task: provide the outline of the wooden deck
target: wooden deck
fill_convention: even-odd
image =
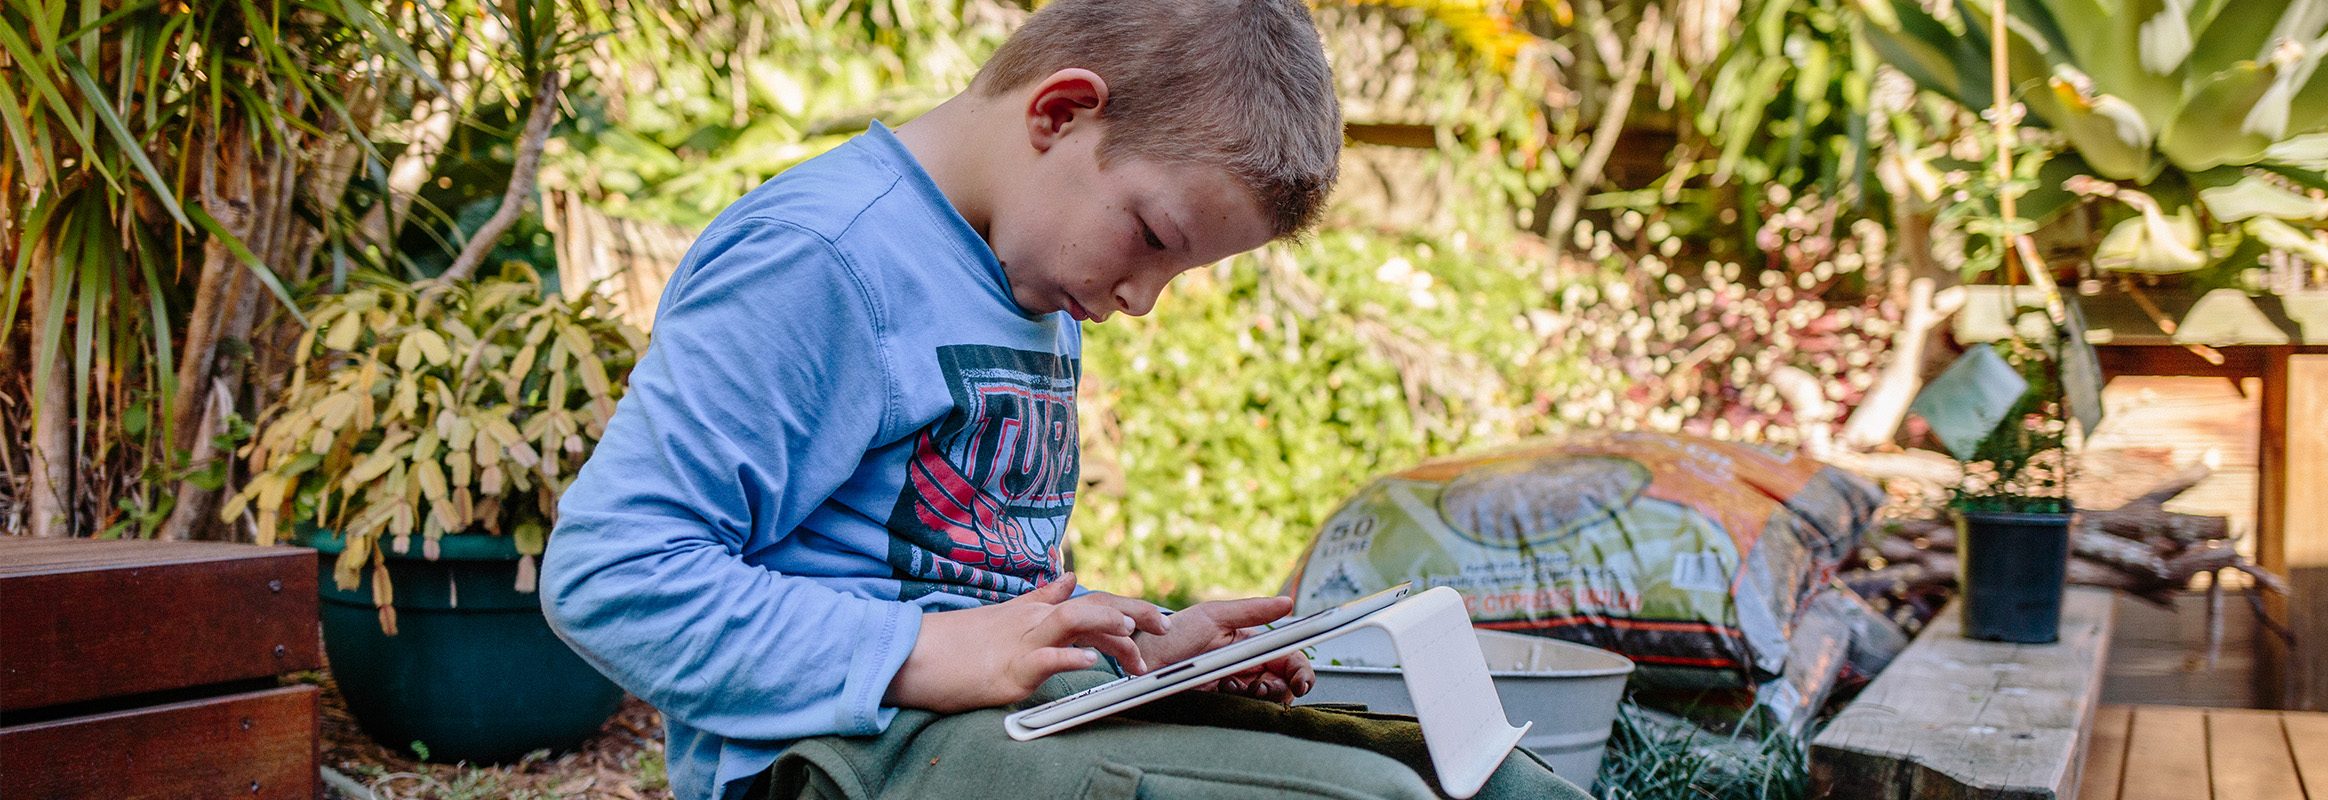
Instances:
[[[2097,712],[2079,800],[2321,800],[2328,797],[2328,713],[2108,705]]]

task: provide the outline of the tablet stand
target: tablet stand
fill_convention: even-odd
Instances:
[[[1533,723],[1512,726],[1508,722],[1459,594],[1448,587],[1435,587],[1320,638],[1319,642],[1371,627],[1389,636],[1442,789],[1451,797],[1463,800],[1476,794]]]
[[[1362,630],[1376,630],[1387,636],[1402,667],[1402,676],[1442,789],[1456,800],[1466,800],[1476,794],[1533,723],[1514,727],[1508,723],[1460,595],[1452,588],[1438,587],[1410,596],[1336,628],[1278,644],[1235,661],[1179,676],[1173,684],[1035,727],[1023,723],[1031,708],[1005,716],[1004,727],[1013,739],[1024,741],[1070,728],[1221,678],[1301,649]]]

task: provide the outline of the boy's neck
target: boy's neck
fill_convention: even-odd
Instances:
[[[989,118],[1003,106],[965,91],[918,117],[897,126],[893,132],[965,221],[990,244],[991,206],[999,157],[1016,152],[1006,142],[992,140],[997,121]]]

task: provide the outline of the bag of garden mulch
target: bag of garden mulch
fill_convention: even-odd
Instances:
[[[1371,482],[1343,505],[1315,537],[1290,582],[1298,614],[1325,608],[1403,581],[1456,588],[1478,627],[1551,636],[1615,651],[1637,662],[1636,685],[1681,690],[1755,690],[1784,674],[1800,610],[1825,586],[1868,526],[1883,494],[1870,482],[1812,460],[1744,444],[1654,433],[1610,433],[1527,445],[1486,455],[1430,462]]]

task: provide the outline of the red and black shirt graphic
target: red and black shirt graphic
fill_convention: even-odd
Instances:
[[[938,347],[937,360],[956,407],[917,436],[904,485],[887,524],[892,534],[888,560],[901,584],[900,600],[912,600],[938,591],[999,603],[1058,577],[1059,552],[1077,487],[1079,453],[1074,398],[1078,366],[1074,358],[977,344]]]

